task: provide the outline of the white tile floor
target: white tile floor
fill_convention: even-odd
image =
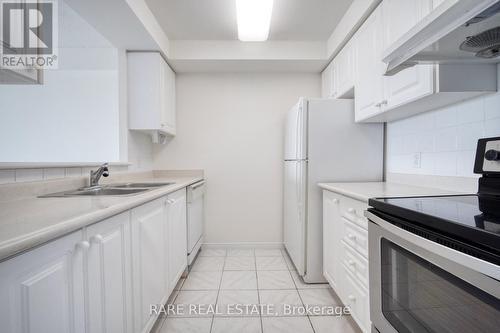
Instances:
[[[327,284],[313,285],[305,284],[298,275],[284,250],[276,249],[214,249],[210,248],[202,251],[188,277],[180,282],[169,302],[187,309],[191,306],[203,305],[203,309],[217,305],[218,313],[207,311],[192,313],[188,311],[161,318],[156,332],[163,333],[189,332],[194,333],[224,333],[228,332],[249,333],[356,333],[360,331],[350,316],[295,316],[285,315],[283,305],[287,304],[299,308],[309,305],[341,306],[340,301]],[[228,305],[243,304],[249,309],[244,315],[228,313]],[[259,310],[258,304],[273,304],[271,313]],[[196,310],[203,310],[197,306]]]

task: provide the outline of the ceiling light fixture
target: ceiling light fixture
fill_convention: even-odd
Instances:
[[[240,41],[248,42],[267,41],[269,34],[270,24],[274,0],[236,0],[238,35]]]

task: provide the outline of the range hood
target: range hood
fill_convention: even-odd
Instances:
[[[423,63],[473,64],[482,63],[500,63],[500,0],[445,0],[426,17],[386,50],[382,60],[388,65],[385,75],[393,75],[406,68]]]

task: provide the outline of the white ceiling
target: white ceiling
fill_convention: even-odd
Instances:
[[[236,9],[235,0],[145,0],[169,38],[173,40],[237,40]],[[350,5],[354,0],[274,0],[273,13],[269,40],[326,41]]]

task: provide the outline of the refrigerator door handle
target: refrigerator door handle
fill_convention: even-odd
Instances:
[[[296,150],[295,154],[296,158],[300,158],[301,155],[299,154],[300,144],[301,144],[300,142],[302,138],[300,136],[300,129],[301,115],[301,111],[302,109],[299,103],[297,114],[296,129]]]
[[[297,164],[298,173],[297,178],[297,193],[299,212],[299,220],[302,216],[303,211],[302,198],[302,182],[303,184],[302,165],[303,161],[298,161]]]
[[[299,219],[301,214],[300,199],[299,180],[298,173],[299,163],[301,162],[296,161],[295,168],[295,189],[297,194],[298,206],[297,204]]]

